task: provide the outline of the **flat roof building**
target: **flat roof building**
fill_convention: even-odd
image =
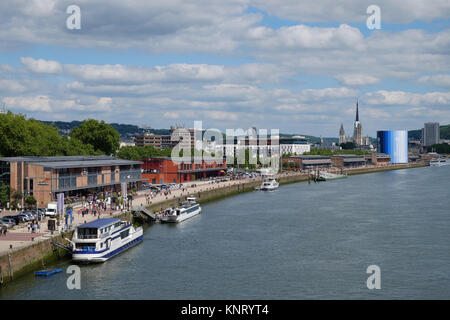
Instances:
[[[440,140],[440,124],[437,122],[429,122],[424,124],[424,128],[422,130],[422,144],[425,146],[431,146],[435,144],[439,144]]]
[[[366,163],[365,157],[361,155],[346,154],[344,155],[335,155],[331,156],[331,161],[333,165],[340,168],[357,167],[365,165]]]
[[[203,161],[200,163],[195,163],[187,162],[177,163],[168,157],[154,157],[150,158],[141,159],[143,172],[142,177],[151,184],[157,184],[180,183],[224,175],[227,169],[227,165],[225,160],[221,161],[216,160],[214,161]]]
[[[109,156],[78,156],[56,157],[43,157],[26,156],[22,157],[8,157],[0,158],[0,184],[6,184],[10,189],[11,197],[13,191],[20,191],[24,196],[33,195],[39,207],[45,207],[48,203],[56,200],[56,194],[64,193],[66,197],[75,197],[86,196],[94,193],[119,191],[121,183],[136,184],[142,180],[141,171],[141,162],[119,159]]]
[[[297,156],[283,157],[282,164],[287,163],[287,166],[283,164],[283,167],[288,167],[286,168],[291,169],[292,167],[301,169],[302,170],[320,168],[325,168],[331,166],[331,161],[330,157],[325,156],[313,155],[301,155]],[[291,165],[293,162],[294,166]]]

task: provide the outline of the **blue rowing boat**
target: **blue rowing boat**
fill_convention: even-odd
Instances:
[[[58,268],[56,269],[42,270],[35,272],[35,275],[38,276],[48,276],[62,271],[64,269],[60,268]]]

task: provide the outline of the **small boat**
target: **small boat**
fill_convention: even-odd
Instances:
[[[117,218],[106,218],[95,220],[79,226],[75,229],[71,243],[72,249],[72,260],[83,262],[103,262],[143,241],[143,231],[142,227],[134,228],[132,224],[126,221],[122,221]]]
[[[320,182],[321,181],[331,180],[345,178],[348,176],[345,174],[337,174],[325,171],[320,171],[319,175],[319,178],[321,178]]]
[[[201,206],[196,202],[196,198],[192,197],[188,197],[186,202],[182,203],[179,207],[171,208],[164,211],[161,218],[161,223],[176,223],[181,222],[198,214],[201,212]]]
[[[276,189],[279,187],[279,183],[272,177],[270,176],[264,177],[262,183],[259,189],[263,191],[271,191]]]
[[[42,270],[35,272],[35,276],[48,276],[57,273],[61,272],[64,269],[62,268],[58,268],[54,269]]]
[[[450,164],[446,159],[441,158],[439,159],[430,160],[430,166],[440,166],[438,167]]]

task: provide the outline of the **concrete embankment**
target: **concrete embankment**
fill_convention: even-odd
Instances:
[[[404,164],[392,165],[385,167],[365,168],[359,168],[346,171],[348,175],[351,175],[362,174],[380,172],[384,171],[388,171],[404,169],[423,167],[429,166],[429,164],[425,163],[412,163],[408,164]]]

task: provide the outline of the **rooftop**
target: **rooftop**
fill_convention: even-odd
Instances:
[[[333,157],[338,157],[345,158],[349,159],[347,158],[361,158],[365,157],[363,155],[347,154],[336,154],[338,155],[333,155]]]
[[[114,157],[108,156],[78,156],[56,157],[42,157],[26,156],[24,157],[10,157],[0,158],[0,161],[33,163],[35,165],[56,169],[61,168],[68,168],[91,167],[107,166],[124,165],[128,165],[141,164],[141,162],[118,159]]]
[[[311,155],[296,155],[298,156],[294,156],[284,157],[285,158],[297,158],[305,160],[322,159],[330,159],[330,157],[329,156]]]
[[[77,227],[78,228],[101,228],[118,222],[121,220],[118,218],[103,218],[105,219],[100,219],[94,220],[90,222],[83,224]]]

